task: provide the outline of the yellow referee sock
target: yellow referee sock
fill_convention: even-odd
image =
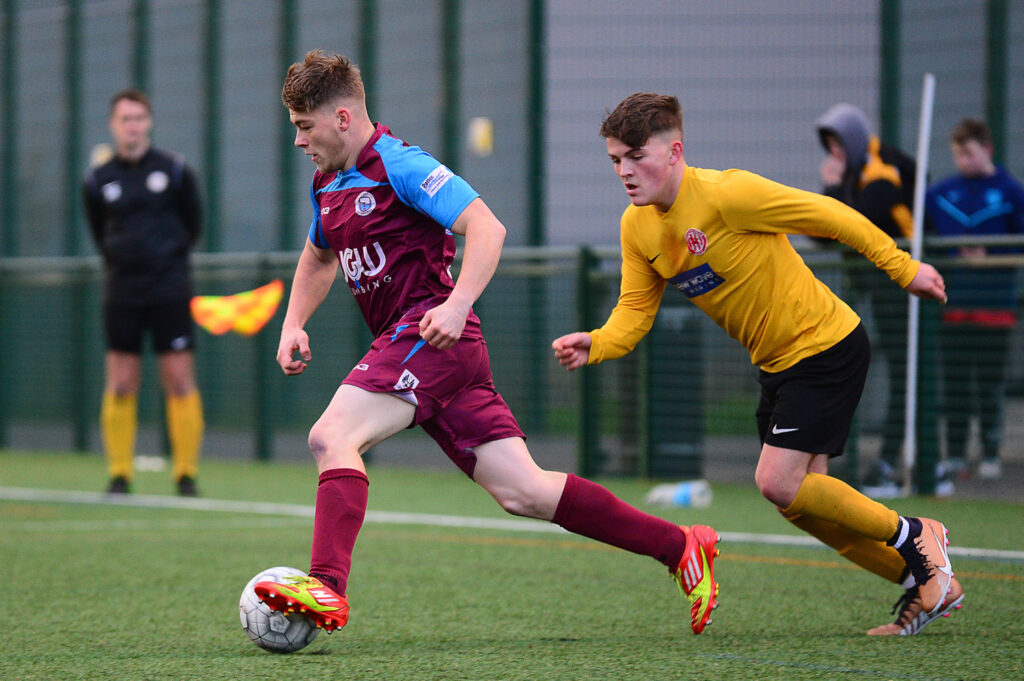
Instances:
[[[891,582],[899,584],[906,568],[906,563],[897,550],[884,542],[871,539],[842,528],[832,522],[800,514],[789,514],[783,510],[783,516],[791,523],[837,551],[840,555],[859,566]]]
[[[133,464],[137,426],[137,394],[116,395],[112,392],[104,392],[101,409],[101,436],[108,463],[108,470],[111,478],[122,477],[130,481],[133,476]]]
[[[198,470],[198,463],[204,427],[201,400],[197,389],[187,394],[168,396],[166,400],[166,413],[173,465],[173,476],[176,481],[184,476],[195,478]]]
[[[839,479],[822,474],[808,473],[804,478],[794,500],[784,511],[784,515],[803,515],[833,523],[841,528],[873,540],[884,542],[892,538],[898,527],[899,515],[893,510],[867,497]]]

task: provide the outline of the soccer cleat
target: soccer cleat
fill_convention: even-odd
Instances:
[[[298,612],[309,618],[317,628],[323,628],[328,634],[345,626],[349,617],[349,607],[345,596],[340,596],[314,576],[296,576],[286,577],[282,583],[269,581],[258,582],[254,587],[257,597],[273,610],[287,614]]]
[[[940,522],[926,518],[919,518],[921,529],[919,536],[909,538],[899,549],[916,581],[922,606],[930,618],[934,618],[945,602],[953,577],[953,573],[946,548],[949,543],[946,529]]]
[[[954,577],[950,582],[950,589],[940,609],[933,616],[925,611],[921,603],[921,599],[916,586],[906,591],[893,607],[893,612],[898,614],[895,622],[873,628],[866,633],[871,636],[888,636],[897,635],[906,636],[915,635],[931,622],[940,616],[949,617],[952,611],[961,609],[964,596],[962,586]]]
[[[109,481],[109,485],[105,494],[111,495],[120,494],[131,494],[130,484],[125,476],[115,476]]]
[[[691,604],[691,628],[695,634],[700,634],[712,622],[710,618],[711,613],[718,605],[719,586],[713,579],[713,561],[721,552],[714,547],[721,538],[712,527],[696,525],[689,528],[681,527],[687,539],[687,544],[679,564],[672,575],[682,593]]]
[[[179,496],[188,497],[194,497],[198,496],[198,490],[196,484],[195,479],[186,475],[178,479],[177,484],[177,491]]]

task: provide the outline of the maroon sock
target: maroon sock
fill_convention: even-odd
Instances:
[[[368,479],[364,473],[355,469],[342,468],[324,471],[319,477],[315,512],[310,574],[315,575],[339,594],[345,595],[354,545],[364,519],[368,498]]]
[[[675,570],[681,560],[686,544],[685,535],[679,526],[641,511],[621,500],[604,487],[569,473],[563,492],[552,521],[570,531],[632,552],[653,557],[664,564],[671,570]]]

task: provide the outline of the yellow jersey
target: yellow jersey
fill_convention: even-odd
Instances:
[[[620,357],[631,351],[652,326],[666,285],[670,282],[749,351],[752,363],[769,372],[779,372],[838,343],[861,322],[855,312],[812,273],[786,237],[787,233],[833,238],[855,248],[904,289],[915,277],[920,265],[861,214],[837,200],[773,182],[750,172],[737,169],[722,171],[686,167],[677,198],[666,213],[652,206],[628,206],[621,219],[622,275],[619,301],[604,326],[591,332],[590,364]]]

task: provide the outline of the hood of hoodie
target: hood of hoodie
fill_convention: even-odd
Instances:
[[[820,141],[827,151],[826,135],[833,134],[837,136],[844,146],[846,153],[846,165],[847,171],[858,171],[866,162],[869,141],[871,134],[866,116],[862,110],[850,104],[842,103],[833,106],[815,122]]]

